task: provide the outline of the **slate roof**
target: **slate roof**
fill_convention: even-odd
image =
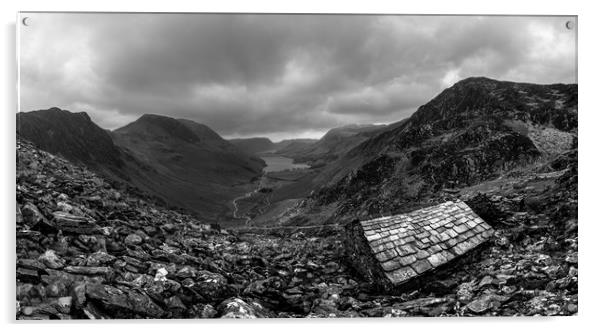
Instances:
[[[360,222],[372,252],[382,268],[386,276],[393,285],[398,285],[439,266],[467,252],[487,240],[493,233],[493,229],[477,215],[462,201],[456,202],[450,201],[438,205],[418,210],[405,214],[386,217]]]

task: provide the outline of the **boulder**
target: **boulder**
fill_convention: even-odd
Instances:
[[[88,277],[81,275],[77,275],[56,270],[52,270],[48,269],[48,275],[42,276],[42,281],[46,286],[45,288],[48,295],[53,297],[57,297],[72,296],[71,291],[74,287],[80,283],[87,282],[92,283],[96,282],[100,282],[101,277],[94,277],[86,279]]]
[[[85,234],[89,235],[94,234],[103,234],[102,230],[98,227],[93,219],[89,217],[79,216],[74,215],[70,213],[62,211],[53,211],[54,222],[56,223],[56,227],[65,233],[80,234]]]
[[[17,280],[24,282],[27,282],[36,284],[40,282],[40,276],[37,270],[20,267],[18,267],[16,272]]]
[[[218,307],[217,309],[220,314],[220,318],[234,318],[239,319],[243,318],[247,319],[262,318],[269,318],[274,317],[273,313],[262,307],[259,303],[255,302],[246,302],[239,298],[234,297],[223,301]]]
[[[231,285],[225,277],[220,274],[211,272],[204,270],[199,270],[197,276],[194,280],[189,278],[181,282],[183,287],[191,290],[198,300],[207,303],[219,303],[225,299],[231,297],[236,293],[236,289]]]
[[[188,310],[188,314],[190,317],[199,318],[213,318],[217,317],[218,313],[216,309],[210,304],[196,304],[191,306],[192,307]]]
[[[20,215],[21,213],[24,222],[29,225],[32,226],[47,219],[44,216],[39,210],[35,204],[28,202],[27,202],[21,207],[20,211]]]
[[[139,245],[143,242],[143,240],[141,236],[137,234],[129,234],[125,239],[124,241],[126,245],[132,246]]]
[[[101,251],[97,251],[97,252],[91,254],[85,258],[84,263],[85,266],[95,267],[109,265],[113,263],[116,259],[116,257],[105,252]]]
[[[464,304],[465,304],[471,301],[474,296],[474,284],[471,282],[467,282],[459,285],[456,294],[458,301]]]
[[[165,305],[168,309],[178,311],[184,311],[187,309],[180,298],[179,297],[174,295],[164,300]]]
[[[61,258],[56,254],[54,250],[47,250],[37,259],[49,268],[54,269],[59,269],[63,268],[65,264],[65,260]]]
[[[121,289],[108,285],[96,284],[98,285],[88,285],[86,288],[86,297],[111,317],[120,318],[134,318],[138,316],[150,318],[160,318],[164,315],[164,311],[145,294],[135,290]]]
[[[479,297],[473,301],[469,303],[466,307],[472,312],[477,314],[481,314],[493,308],[497,308],[502,304],[510,299],[510,297],[501,295],[493,294],[486,294]]]
[[[33,229],[46,233],[56,233],[56,226],[54,222],[46,218],[33,203],[28,202],[23,205],[21,209],[21,213],[23,218],[24,223],[29,226]]]
[[[108,279],[112,277],[114,273],[113,269],[109,267],[104,267],[82,266],[68,266],[63,269],[67,272],[75,274],[94,276],[102,276]]]
[[[81,310],[84,308],[86,301],[86,283],[84,282],[79,282],[74,284],[71,288],[70,295],[72,299],[72,304],[75,309]]]

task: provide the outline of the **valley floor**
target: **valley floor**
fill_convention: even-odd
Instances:
[[[225,224],[224,226],[230,228],[234,228],[246,226],[262,226],[279,224],[284,219],[283,215],[295,209],[296,205],[302,201],[307,190],[304,183],[310,179],[316,174],[314,170],[304,169],[293,169],[280,171],[264,172],[259,180],[254,182],[250,190],[246,193],[235,198],[232,202],[233,209],[232,218],[239,221]]]

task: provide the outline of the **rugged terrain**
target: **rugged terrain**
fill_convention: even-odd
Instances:
[[[529,169],[537,173],[537,166],[547,164],[566,153],[577,149],[577,86],[560,84],[552,85],[541,85],[498,81],[485,78],[469,78],[455,84],[421,107],[407,120],[365,141],[328,166],[313,180],[316,191],[307,204],[315,210],[327,206],[336,206],[337,212],[333,217],[335,221],[358,217],[362,218],[398,212],[418,205],[442,191],[459,189],[505,176],[517,169]],[[564,166],[556,165],[556,171]]]
[[[155,115],[146,115],[124,127],[110,132],[99,127],[84,113],[74,113],[56,108],[51,109],[17,114],[17,131],[20,136],[29,140],[44,150],[61,155],[73,162],[82,164],[110,179],[139,189],[159,198],[170,206],[187,209],[210,220],[215,220],[220,216],[231,215],[230,201],[245,191],[252,180],[260,176],[264,164],[261,159],[247,154],[229,143],[208,127],[189,120],[181,120]]]
[[[423,285],[395,295],[378,293],[354,274],[347,265],[338,227],[228,231],[206,225],[190,216],[156,206],[136,194],[116,189],[93,172],[36,148],[20,138],[17,143],[17,319],[179,318],[328,317],[370,317],[488,315],[564,315],[577,313],[577,239],[576,154],[569,155],[559,163],[569,167],[564,171],[539,176],[527,175],[520,181],[492,193],[474,195],[465,198],[473,208],[497,229],[494,242],[425,279]]]
[[[120,170],[120,154],[131,156],[126,162],[157,165],[176,175],[176,166],[186,168],[186,156],[197,153],[200,140],[224,145],[207,128],[187,121],[147,117],[115,134],[113,142],[94,127],[89,128],[92,138],[77,130],[90,120],[83,114],[61,114],[81,120],[63,131],[38,119],[32,127],[20,125],[17,144],[17,319],[257,317],[350,317],[516,315],[568,315],[577,313],[578,293],[578,214],[577,85],[539,85],[470,78],[457,83],[417,110],[410,118],[380,129],[302,182],[276,189],[269,197],[283,197],[260,225],[224,230],[208,215],[194,216],[155,203],[151,195],[111,180],[112,168]],[[403,212],[453,199],[461,199],[496,230],[492,240],[452,264],[447,265],[394,294],[382,294],[351,270],[342,240],[343,225],[350,220]],[[67,135],[84,144],[100,142],[90,156],[60,140],[45,144],[45,138]],[[289,205],[284,193],[309,192],[314,193]],[[102,155],[107,155],[106,167],[94,167]],[[39,149],[60,153],[65,159]]]
[[[74,162],[84,164],[100,173],[120,179],[127,179],[129,175],[127,173],[126,166],[128,155],[114,144],[109,132],[97,126],[85,112],[74,113],[56,108],[45,110],[17,113],[17,134],[28,139],[39,147],[52,153],[59,154]]]

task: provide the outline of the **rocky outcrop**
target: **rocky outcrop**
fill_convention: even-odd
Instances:
[[[566,172],[528,176],[508,187],[512,190],[486,193],[473,200],[474,193],[457,193],[477,212],[482,205],[499,212],[485,217],[488,223],[497,225],[491,246],[426,278],[422,285],[395,295],[379,292],[348,266],[341,237],[335,233],[309,236],[301,232],[259,234],[243,231],[215,229],[188,215],[159,207],[130,192],[116,189],[92,172],[36,148],[26,141],[19,140],[17,148],[16,229],[16,291],[17,319],[179,318],[362,317],[511,315],[568,315],[577,313],[577,190],[576,154],[570,154],[554,165],[566,166]],[[73,227],[62,228],[60,219],[78,223],[95,231],[75,232]],[[532,189],[543,184],[543,190]]]
[[[413,208],[443,189],[454,190],[470,186],[497,178],[514,170],[526,168],[539,162],[547,162],[576,147],[577,127],[577,85],[540,85],[498,81],[485,78],[469,78],[455,84],[421,107],[406,121],[395,127],[367,140],[324,169],[314,182],[324,185],[309,200],[311,209],[335,204],[339,210],[333,219],[342,220],[355,217],[366,218]]]
[[[207,318],[220,317],[233,318],[305,316],[320,308],[319,298],[331,292],[337,301],[343,289],[351,289],[358,286],[338,262],[337,248],[340,243],[333,239],[308,239],[301,235],[290,238],[235,233],[212,228],[187,215],[156,206],[128,192],[116,190],[100,177],[86,169],[72,164],[63,159],[39,150],[27,141],[19,140],[17,148],[17,274],[17,319],[180,318]]]

